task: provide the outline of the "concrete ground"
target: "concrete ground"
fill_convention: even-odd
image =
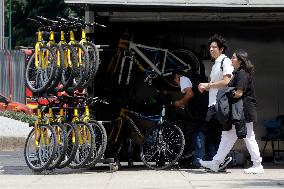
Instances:
[[[47,171],[40,174],[33,173],[27,166],[24,159],[23,151],[25,138],[28,134],[31,128],[27,125],[4,117],[0,117],[0,189],[58,189],[70,189],[74,188],[79,189],[86,189],[90,188],[103,189],[182,189],[225,188],[253,188],[257,189],[262,188],[268,189],[273,188],[284,188],[284,162],[279,162],[278,164],[274,164],[269,161],[264,162],[265,173],[258,175],[248,175],[243,173],[243,167],[228,168],[227,172],[217,173],[208,172],[203,169],[184,169],[174,168],[169,170],[157,171],[146,168],[141,162],[136,164],[130,168],[124,166],[116,172],[110,171],[108,164],[99,164],[92,170],[81,169],[75,170],[67,168],[61,170]]]
[[[107,164],[98,164],[95,169],[91,170],[82,169],[74,170],[67,168],[61,170],[47,171],[40,174],[33,173],[26,165],[23,154],[23,150],[15,151],[0,151],[0,189],[47,189],[70,189],[74,188],[79,189],[86,189],[90,188],[103,189],[181,189],[226,188],[245,188],[256,189],[263,188],[267,189],[274,188],[284,188],[284,164],[277,165],[270,163],[264,163],[265,173],[257,175],[250,175],[244,174],[242,168],[238,167],[234,168],[229,168],[227,172],[217,173],[208,172],[203,169],[179,169],[175,168],[170,170],[157,171],[148,169],[140,163],[130,168],[124,166],[119,170],[115,172],[111,172]]]

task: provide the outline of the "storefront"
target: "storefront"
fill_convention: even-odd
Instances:
[[[262,125],[263,121],[284,113],[284,77],[282,73],[284,69],[284,60],[283,56],[284,48],[284,2],[280,0],[232,0],[228,1],[224,0],[185,0],[167,1],[145,0],[140,1],[136,0],[120,0],[108,1],[88,0],[84,1],[68,0],[64,1],[73,5],[86,4],[86,18],[90,21],[94,21],[95,16],[102,18],[112,25],[113,33],[122,33],[126,28],[131,30],[134,35],[134,39],[140,43],[149,43],[153,42],[151,37],[158,33],[166,36],[163,41],[167,47],[185,48],[193,50],[201,59],[207,69],[210,68],[211,64],[207,57],[202,55],[202,49],[207,45],[207,41],[210,36],[215,33],[221,34],[228,40],[230,48],[227,54],[230,58],[234,49],[239,48],[245,49],[249,52],[250,57],[256,68],[255,82],[258,105],[258,122],[255,129],[258,139],[265,134],[265,129]]]

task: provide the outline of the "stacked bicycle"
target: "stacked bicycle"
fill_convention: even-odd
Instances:
[[[39,24],[37,35],[37,40],[34,53],[27,64],[25,74],[25,82],[27,87],[34,93],[40,93],[48,91],[53,91],[57,92],[66,90],[71,91],[86,88],[94,78],[100,63],[98,46],[89,41],[87,41],[85,27],[89,26],[90,27],[97,26],[104,27],[106,26],[96,23],[89,23],[77,18],[72,18],[66,19],[58,17],[58,20],[51,20],[38,15],[35,19],[28,18],[38,24]],[[81,31],[81,37],[79,41],[75,39],[75,31]],[[69,33],[69,40],[66,40],[65,33]],[[61,40],[56,41],[56,33],[61,34],[57,37]],[[44,39],[45,36],[49,36],[47,40]]]
[[[37,98],[36,100],[40,106],[37,108],[37,119],[32,130],[29,134],[26,140],[24,152],[26,162],[30,169],[36,172],[40,172],[47,169],[63,168],[67,166],[71,168],[90,168],[95,166],[95,165],[102,157],[106,148],[106,142],[107,138],[105,129],[101,122],[92,119],[89,108],[89,104],[104,103],[108,103],[97,98],[88,98],[83,96],[71,97],[61,96],[63,97],[57,97]],[[75,98],[74,104],[70,107],[70,98]]]

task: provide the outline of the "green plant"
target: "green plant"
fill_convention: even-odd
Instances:
[[[9,118],[23,122],[30,123],[28,124],[33,124],[35,121],[37,119],[33,116],[28,115],[22,112],[18,112],[10,111],[4,110],[6,111],[0,111],[0,116],[1,116]]]

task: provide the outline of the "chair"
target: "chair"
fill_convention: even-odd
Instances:
[[[267,132],[265,136],[261,137],[261,141],[265,141],[265,144],[262,151],[262,155],[264,153],[268,142],[270,141],[271,143],[272,151],[273,155],[273,159],[275,158],[275,154],[278,153],[278,157],[280,152],[284,152],[284,149],[280,149],[280,141],[284,141],[284,135],[282,132],[281,128],[284,124],[284,115],[279,115],[277,117],[265,122],[264,125],[264,127],[266,127]],[[274,142],[276,141],[277,143],[277,148],[275,148]]]

